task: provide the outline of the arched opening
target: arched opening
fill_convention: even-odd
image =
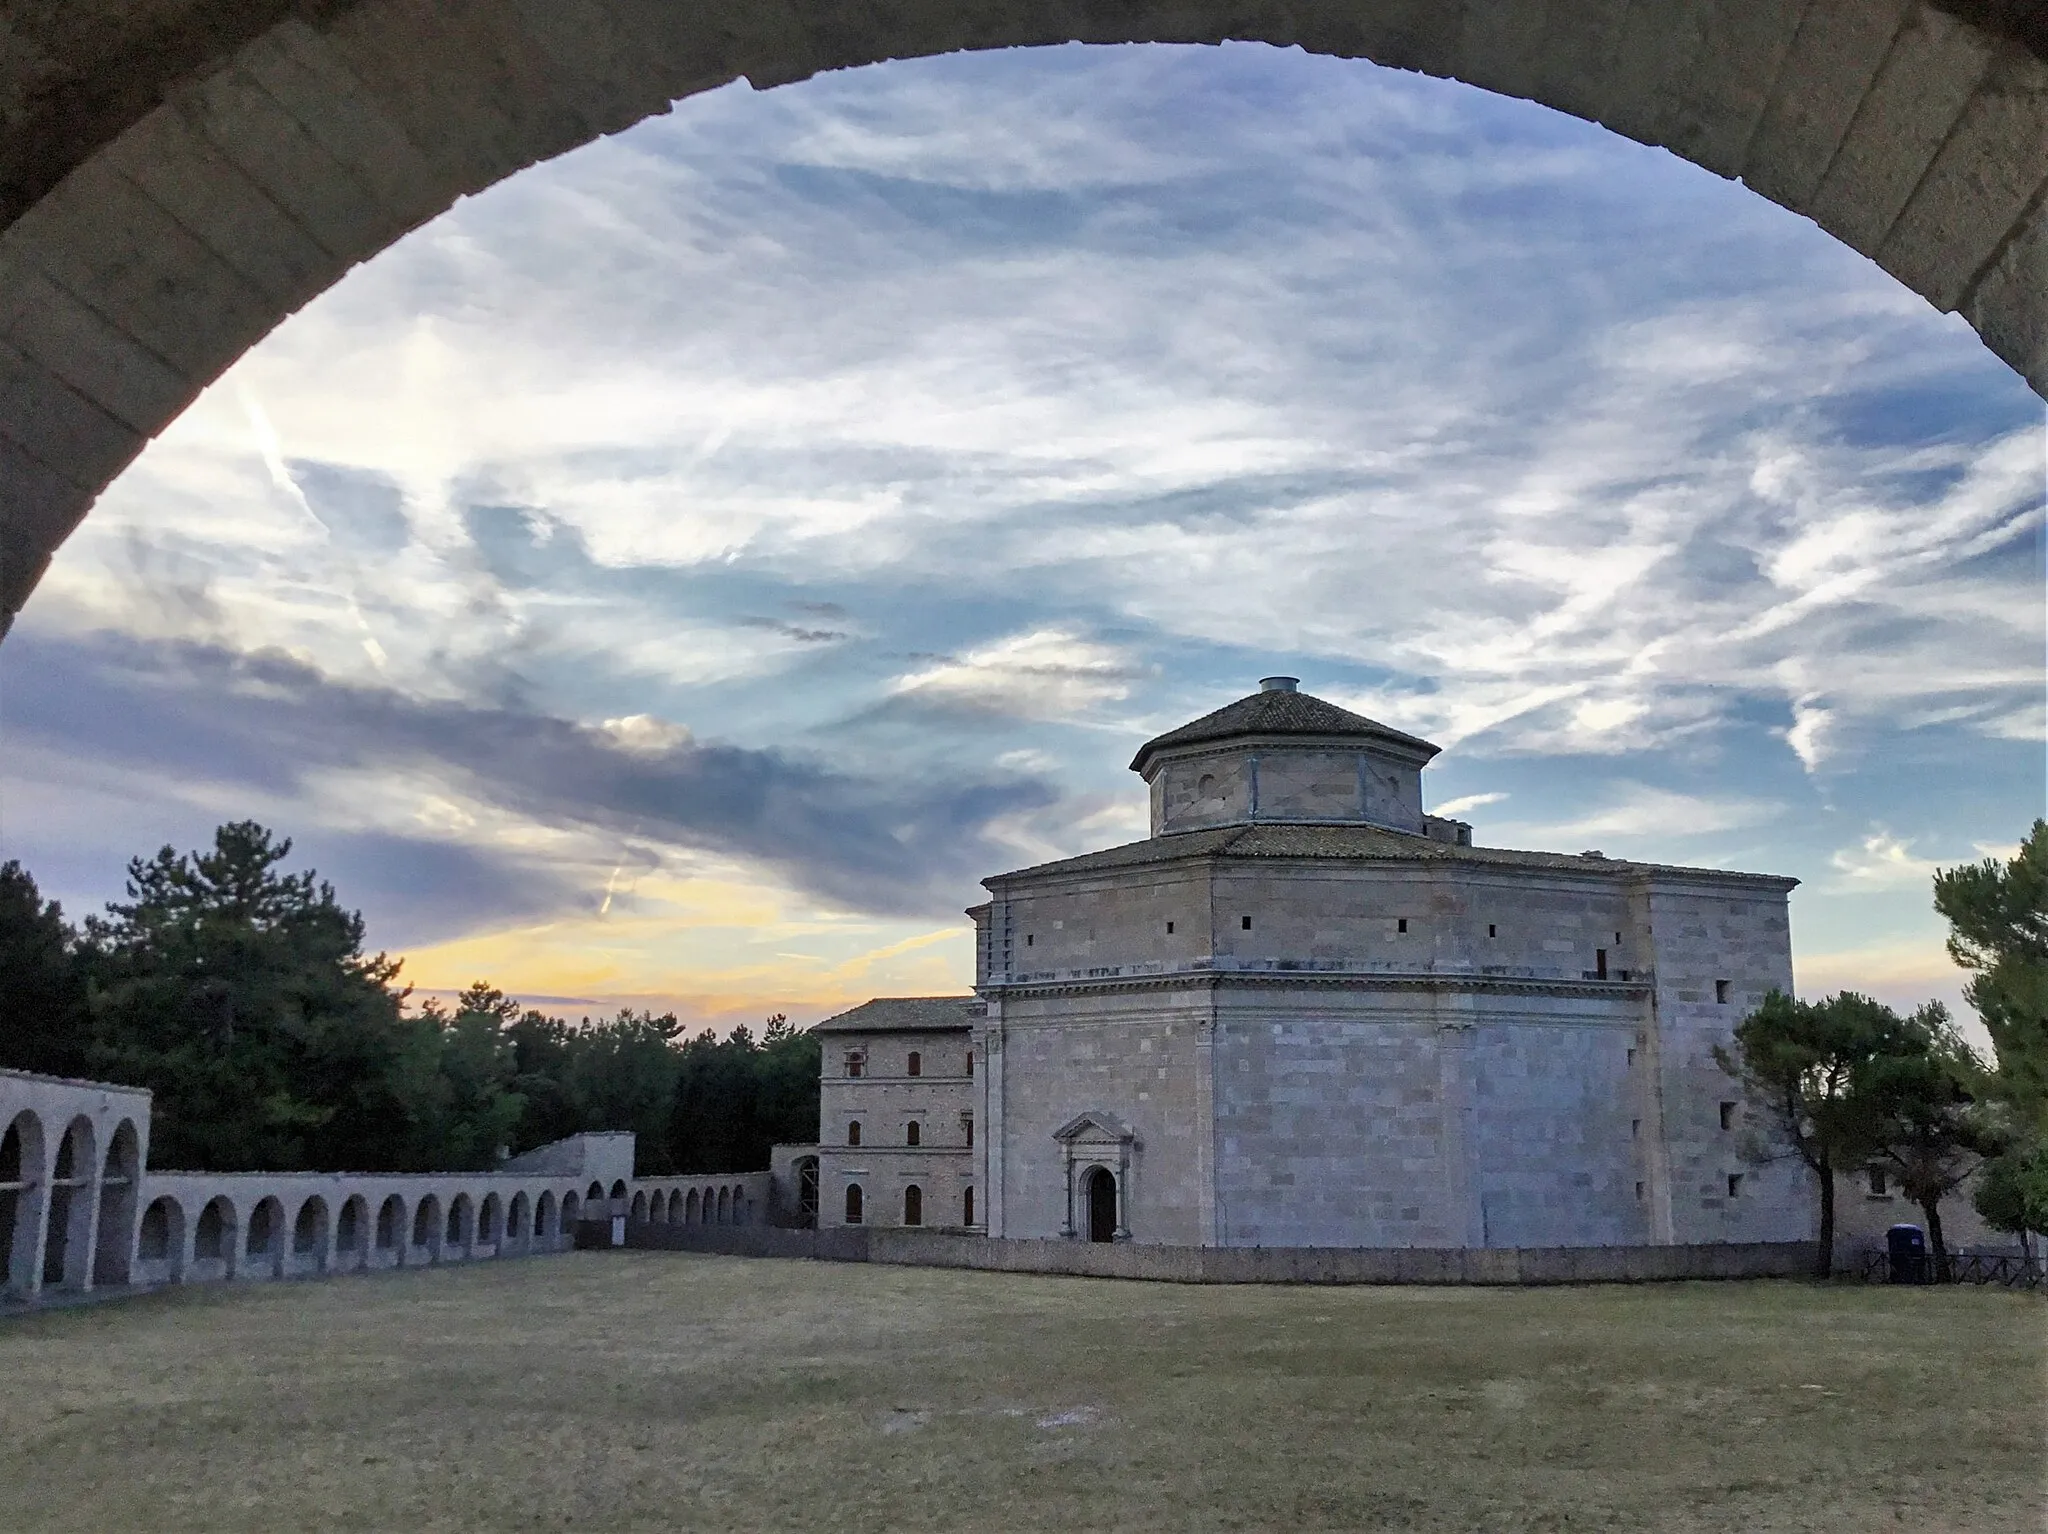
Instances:
[[[239,1277],[275,1277],[281,1270],[284,1253],[284,1214],[281,1202],[273,1196],[261,1199],[252,1210],[247,1226],[242,1263],[238,1272]]]
[[[300,1207],[293,1225],[292,1242],[292,1266],[295,1271],[314,1273],[324,1272],[327,1266],[328,1222],[328,1209],[324,1199],[314,1196],[306,1199]]]
[[[906,1124],[905,1133],[905,1145],[912,1147],[918,1147],[921,1143],[921,1125],[919,1121],[912,1119]]]
[[[472,1242],[474,1208],[468,1193],[460,1193],[452,1200],[448,1210],[443,1247],[443,1255],[462,1256],[467,1254]]]
[[[685,1223],[691,1225],[700,1224],[699,1203],[699,1195],[696,1189],[692,1189],[687,1192],[685,1203]]]
[[[135,1280],[144,1283],[178,1282],[183,1278],[185,1221],[183,1210],[176,1200],[168,1196],[159,1196],[145,1209],[138,1228]]]
[[[657,1196],[658,1211],[655,1217],[662,1223],[673,1223],[680,1203],[680,1193],[674,1190],[670,1190]]]
[[[24,1298],[37,1288],[36,1239],[42,1227],[39,1189],[34,1183],[42,1164],[44,1149],[41,1124],[35,1113],[23,1111],[0,1134],[0,1292]]]
[[[580,1219],[581,1203],[578,1196],[573,1190],[564,1194],[561,1203],[561,1228],[560,1235],[565,1243],[573,1242],[576,1227]]]
[[[387,1195],[379,1206],[374,1237],[376,1250],[380,1253],[390,1253],[397,1257],[402,1233],[406,1225],[404,1202],[398,1194]]]
[[[628,1188],[625,1180],[617,1180],[613,1183],[610,1193],[611,1206],[608,1212],[613,1216],[624,1215],[627,1211],[626,1203]]]
[[[745,1186],[736,1186],[733,1191],[733,1224],[744,1225],[750,1221],[751,1204]]]
[[[815,1228],[819,1211],[819,1159],[815,1157],[803,1157],[798,1160],[795,1167],[797,1184],[797,1215],[801,1228]]]
[[[717,1195],[716,1218],[719,1225],[729,1224],[730,1214],[730,1190],[726,1188],[720,1188]]]
[[[63,1136],[50,1180],[42,1278],[43,1288],[81,1288],[88,1287],[94,1188],[97,1159],[91,1122],[82,1116],[73,1120]]]
[[[436,1195],[428,1194],[420,1199],[415,1208],[410,1245],[422,1251],[429,1259],[438,1256],[443,1230],[441,1208]]]
[[[1084,1180],[1087,1214],[1088,1239],[1092,1242],[1105,1243],[1114,1241],[1118,1227],[1117,1208],[1117,1188],[1115,1175],[1106,1168],[1098,1166],[1091,1169]]]
[[[857,1183],[849,1183],[846,1188],[844,1200],[844,1223],[848,1225],[858,1225],[862,1223],[864,1198],[861,1186]]]
[[[630,1210],[630,1217],[636,1222],[643,1223],[648,1220],[648,1201],[647,1196],[644,1191],[634,1193]]]
[[[544,1190],[534,1204],[531,1233],[535,1246],[543,1248],[559,1234],[555,1226],[557,1203],[553,1190]]]
[[[130,1282],[132,1246],[136,1238],[136,1211],[140,1185],[141,1163],[138,1132],[132,1121],[123,1120],[116,1128],[104,1163],[99,1187],[97,1230],[94,1245],[93,1284],[112,1286]]]
[[[485,1196],[478,1210],[477,1243],[483,1246],[491,1246],[498,1243],[500,1236],[500,1216],[502,1205],[499,1195],[494,1192]]]
[[[846,1135],[846,1144],[850,1147],[859,1147],[861,1143],[862,1126],[859,1120],[853,1120],[848,1123]]]
[[[526,1194],[522,1191],[515,1194],[507,1208],[504,1233],[504,1244],[509,1248],[522,1249],[529,1245],[530,1237],[535,1233],[530,1228],[531,1204]]]
[[[237,1218],[233,1205],[225,1196],[216,1196],[204,1206],[195,1225],[193,1254],[194,1276],[204,1279],[231,1277],[234,1269],[234,1255],[238,1246]]]
[[[600,1212],[598,1206],[602,1204],[605,1197],[603,1186],[600,1182],[593,1181],[589,1186],[584,1196],[584,1204],[589,1217],[596,1218]]]
[[[914,1183],[905,1187],[903,1202],[903,1222],[905,1226],[920,1226],[923,1222],[923,1196],[921,1187]]]
[[[336,1221],[334,1248],[336,1269],[343,1271],[352,1271],[364,1267],[367,1254],[365,1243],[368,1232],[368,1205],[363,1195],[351,1195],[345,1199]]]

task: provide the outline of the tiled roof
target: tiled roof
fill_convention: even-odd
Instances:
[[[1582,874],[1619,876],[1647,873],[1663,873],[1763,881],[1790,888],[1798,881],[1776,876],[1638,862],[1625,859],[1458,845],[1380,828],[1351,825],[1257,824],[1167,835],[995,876],[983,883],[993,886],[1023,877],[1072,872],[1077,873],[1187,860],[1284,858],[1458,863],[1543,869]]]
[[[964,1029],[971,1025],[969,1008],[979,1006],[977,997],[969,996],[875,998],[814,1025],[811,1032],[931,1032]]]
[[[1437,746],[1313,696],[1295,691],[1261,690],[1146,742],[1131,761],[1131,770],[1142,773],[1151,756],[1164,749],[1242,736],[1348,736],[1374,739],[1434,757]]]

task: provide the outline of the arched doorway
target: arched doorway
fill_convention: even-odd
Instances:
[[[91,1121],[81,1117],[72,1122],[61,1141],[49,1186],[42,1281],[44,1287],[84,1288],[88,1286],[94,1189],[98,1167]]]
[[[844,1223],[850,1226],[862,1224],[864,1217],[864,1199],[862,1187],[857,1183],[851,1183],[846,1186],[844,1201]]]
[[[921,1226],[923,1222],[923,1196],[921,1188],[916,1184],[906,1186],[904,1193],[903,1220],[904,1226]]]
[[[819,1159],[815,1157],[803,1157],[796,1162],[797,1188],[797,1219],[802,1228],[816,1228],[819,1209]]]
[[[1115,1175],[1106,1168],[1098,1166],[1089,1170],[1084,1179],[1087,1239],[1091,1242],[1107,1243],[1115,1240],[1118,1227],[1117,1207],[1118,1195]]]

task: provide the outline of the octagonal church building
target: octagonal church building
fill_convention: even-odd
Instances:
[[[1792,989],[1786,877],[1477,846],[1468,824],[1426,814],[1422,774],[1438,747],[1299,691],[1294,678],[1271,677],[1253,694],[1142,745],[1131,764],[1150,790],[1150,836],[1140,842],[987,878],[990,900],[977,908],[976,997],[876,1001],[823,1025],[825,1084],[817,1205],[820,1224],[929,1223],[1013,1237],[1266,1247],[1574,1247],[1804,1240],[1812,1231],[1811,1195],[1794,1163],[1751,1164],[1738,1155],[1744,1109],[1712,1052],[1771,988]],[[886,1064],[915,1058],[960,1062],[926,1078]]]

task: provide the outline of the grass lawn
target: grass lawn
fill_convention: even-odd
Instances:
[[[0,1323],[0,1529],[600,1528],[905,1530],[942,1529],[1914,1530],[2014,1534],[2043,1527],[2048,1308],[2037,1298],[1971,1289],[1895,1290],[1772,1282],[1538,1290],[1194,1287],[648,1253],[586,1254],[310,1283],[189,1289]]]

